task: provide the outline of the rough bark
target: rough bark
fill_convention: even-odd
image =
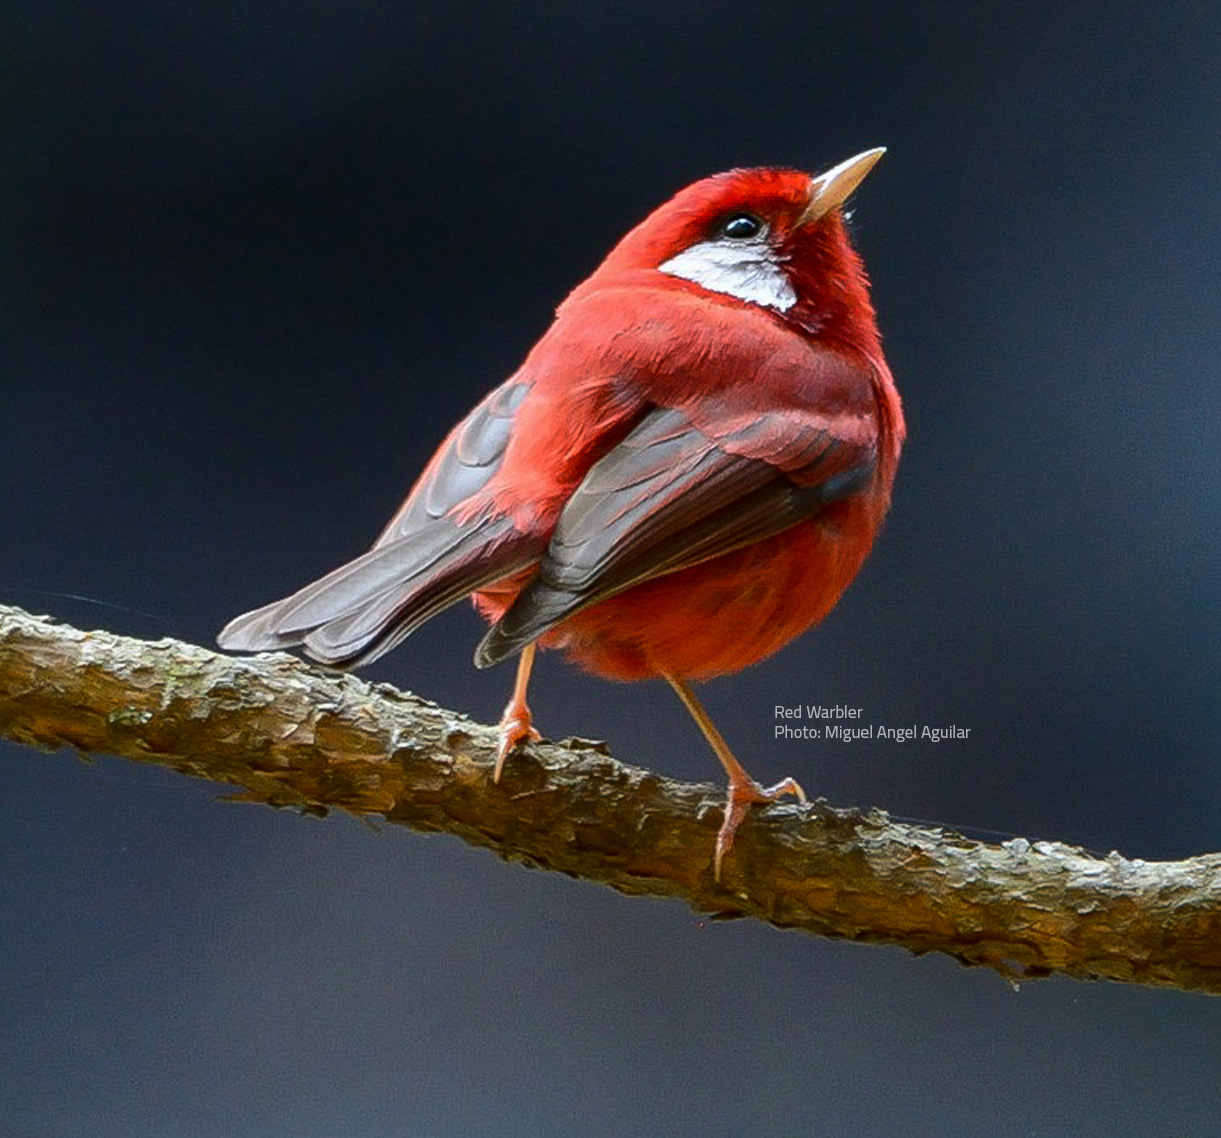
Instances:
[[[681,897],[702,913],[753,918],[827,937],[900,945],[917,954],[935,950],[1016,979],[1056,974],[1221,993],[1221,854],[1163,864],[1093,856],[1060,843],[1017,840],[991,846],[951,832],[896,823],[882,813],[785,804],[757,811],[742,827],[720,885],[712,879],[711,859],[724,788],[676,782],[614,760],[600,745],[578,740],[534,745],[512,758],[499,785],[491,783],[496,732],[408,693],[316,670],[285,654],[235,658],[172,640],[149,642],[71,628],[0,605],[0,735],[31,746],[113,754],[240,787],[240,799],[321,812],[335,807],[428,831],[445,831],[512,860],[607,884],[625,893]]]

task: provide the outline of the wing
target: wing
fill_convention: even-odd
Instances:
[[[569,616],[649,578],[682,569],[769,537],[864,489],[871,483],[877,463],[876,421],[856,403],[830,415],[791,407],[765,414],[737,412],[711,418],[704,407],[653,409],[618,445],[595,464],[565,506],[538,573],[479,646],[475,663],[485,667],[514,653]]]
[[[480,588],[532,566],[546,550],[547,532],[521,531],[509,518],[485,508],[471,513],[461,509],[485,488],[500,469],[512,432],[514,418],[530,388],[528,381],[510,382],[490,393],[449,436],[401,509],[371,550],[288,597],[237,618],[222,631],[217,642],[225,649],[256,651],[302,645],[310,656],[331,666],[354,667],[383,655],[431,617]]]
[[[412,492],[398,512],[387,524],[374,548],[389,544],[404,537],[419,533],[483,490],[501,468],[512,434],[517,413],[534,384],[527,380],[511,380],[492,392],[472,410],[453,432],[422,474]]]

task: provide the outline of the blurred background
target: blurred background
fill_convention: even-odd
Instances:
[[[1221,8],[1209,4],[693,3],[299,3],[294,6],[9,0],[0,16],[1,599],[88,627],[209,644],[222,623],[352,557],[372,540],[450,424],[517,365],[565,294],[631,225],[688,181],[734,165],[787,164],[815,170],[875,144],[890,147],[853,206],[910,432],[890,521],[866,569],[824,626],[764,665],[705,687],[708,708],[755,775],[793,775],[837,805],[875,805],[986,837],[1051,838],[1153,860],[1221,850],[1218,341]],[[5,774],[0,854],[0,1132],[21,1136],[480,1135],[1218,1136],[1221,1006],[1205,997],[1053,980],[1021,986],[903,951],[827,943],[742,922],[708,926],[687,910],[505,865],[452,839],[220,802],[218,787],[105,758],[87,763],[0,744]],[[664,685],[611,686],[544,658],[532,691],[546,732],[607,739],[618,757],[688,779],[721,780],[697,731]],[[473,670],[479,622],[465,607],[445,615],[367,673],[492,721],[507,698],[512,669]],[[861,706],[865,722],[969,726],[967,742],[773,742],[773,706],[808,702]]]

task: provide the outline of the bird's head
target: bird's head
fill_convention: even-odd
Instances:
[[[816,176],[786,168],[739,168],[695,182],[666,202],[624,237],[587,284],[598,288],[626,275],[643,284],[642,274],[661,274],[682,286],[764,309],[810,334],[839,339],[865,350],[877,348],[877,333],[864,269],[848,238],[841,206],[885,151],[880,147],[863,152]]]

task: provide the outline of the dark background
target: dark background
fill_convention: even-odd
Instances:
[[[1218,568],[1218,9],[1214,4],[679,3],[79,4],[9,0],[0,16],[1,599],[92,627],[207,643],[230,616],[296,587],[369,543],[449,425],[517,365],[561,299],[627,228],[687,181],[733,165],[776,163],[815,169],[879,143],[891,149],[855,200],[856,225],[911,429],[890,521],[866,570],[824,626],[761,667],[705,688],[709,709],[756,775],[794,775],[835,802],[1154,860],[1221,849]],[[452,840],[219,802],[217,787],[104,758],[89,764],[5,746],[0,874],[0,1133],[26,1136],[495,1135],[1218,1136],[1219,1004],[1199,996],[1057,981],[1010,986],[941,959],[816,941],[750,924],[704,925],[690,911],[503,865]],[[545,658],[531,701],[544,730],[609,739],[618,756],[686,778],[721,777],[691,722],[663,685],[610,686]],[[447,614],[370,672],[488,720],[499,714],[512,674],[471,668],[479,621],[465,609]],[[774,704],[816,702],[862,706],[866,721],[970,726],[967,743],[774,743]]]

